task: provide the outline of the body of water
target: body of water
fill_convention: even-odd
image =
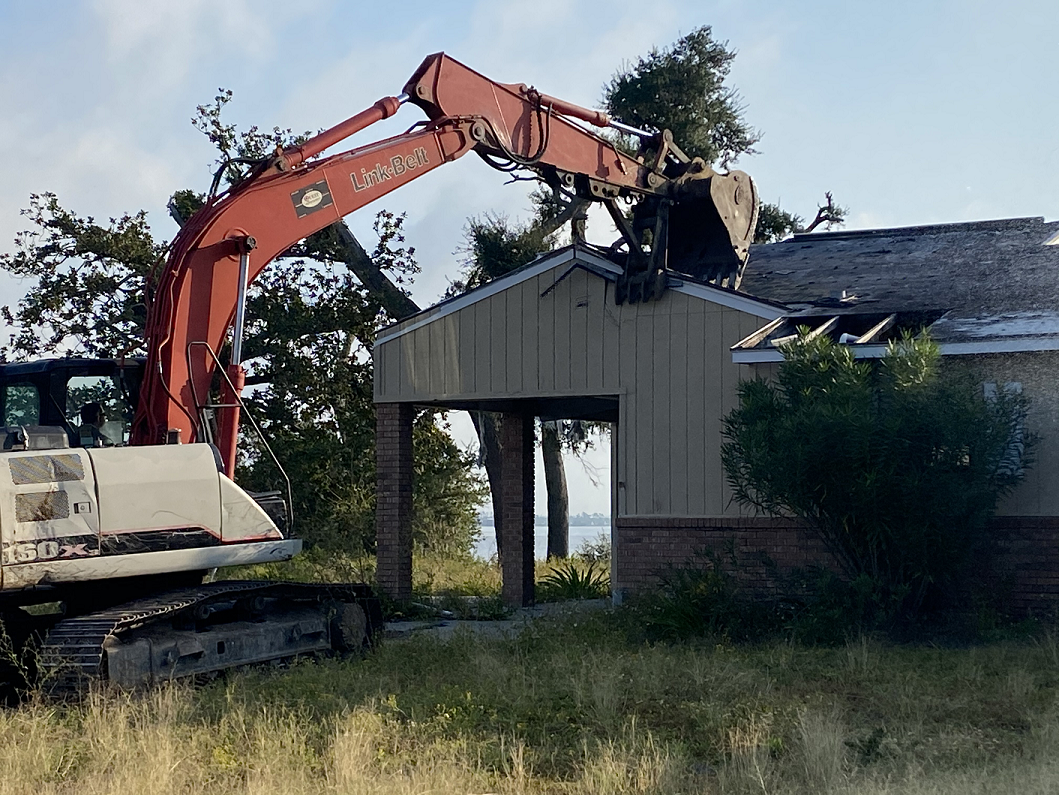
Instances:
[[[585,543],[595,543],[602,535],[609,543],[611,528],[607,526],[569,526],[569,548],[571,553],[575,552]],[[484,559],[488,559],[496,555],[496,545],[495,528],[491,526],[483,526],[481,530],[481,536],[475,548],[475,555]],[[547,526],[536,526],[535,531],[535,558],[542,559],[546,556],[547,548]]]

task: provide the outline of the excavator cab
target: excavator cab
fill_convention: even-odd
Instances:
[[[2,449],[42,449],[58,447],[121,446],[128,442],[130,426],[143,376],[143,359],[99,360],[72,357],[0,365],[0,415],[7,430]],[[85,419],[93,406],[97,407],[96,419]],[[89,437],[94,443],[85,444]]]

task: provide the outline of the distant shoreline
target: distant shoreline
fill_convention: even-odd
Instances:
[[[611,517],[598,514],[581,514],[569,516],[569,527],[590,527],[611,528]],[[478,522],[480,527],[494,527],[495,523],[493,515],[479,515]],[[534,515],[534,527],[546,527],[548,523],[547,516]]]
[[[575,552],[586,543],[594,544],[599,540],[601,535],[609,542],[611,530],[610,526],[584,525],[570,525],[569,532],[569,549],[571,553]],[[493,525],[486,526],[480,524],[481,535],[474,547],[474,556],[487,560],[496,555],[496,540]],[[538,559],[544,558],[547,548],[547,527],[537,525],[535,529],[534,537],[535,555]]]

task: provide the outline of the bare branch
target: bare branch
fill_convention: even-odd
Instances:
[[[831,192],[825,192],[826,203],[818,207],[818,210],[815,218],[805,229],[801,230],[804,233],[810,233],[823,223],[828,230],[834,225],[840,225],[844,223],[848,210],[847,208],[835,204]]]

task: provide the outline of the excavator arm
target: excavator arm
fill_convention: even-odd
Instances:
[[[243,375],[241,353],[246,289],[268,264],[298,241],[418,177],[473,150],[502,170],[531,169],[557,190],[607,203],[628,245],[629,300],[643,300],[660,291],[669,252],[695,248],[699,237],[719,238],[720,264],[710,272],[729,274],[745,260],[746,246],[756,220],[756,199],[750,179],[740,172],[722,176],[682,156],[665,134],[654,135],[613,123],[606,115],[549,97],[529,87],[496,83],[441,53],[427,57],[398,97],[388,97],[329,130],[255,165],[248,176],[222,196],[212,199],[179,231],[163,268],[154,281],[147,322],[147,365],[131,439],[132,444],[216,441],[228,476],[233,475]],[[312,159],[363,128],[393,115],[406,100],[423,108],[429,120],[400,135],[318,160]],[[219,437],[213,440],[204,414],[221,349],[234,323],[231,355],[218,411]],[[573,118],[638,134],[653,144],[650,154],[632,155],[575,122]],[[679,235],[660,226],[670,208],[698,203],[707,209]],[[639,197],[646,209],[630,229],[613,203],[620,197]],[[653,230],[655,246],[642,247],[642,229]],[[703,250],[690,252],[704,262]]]

